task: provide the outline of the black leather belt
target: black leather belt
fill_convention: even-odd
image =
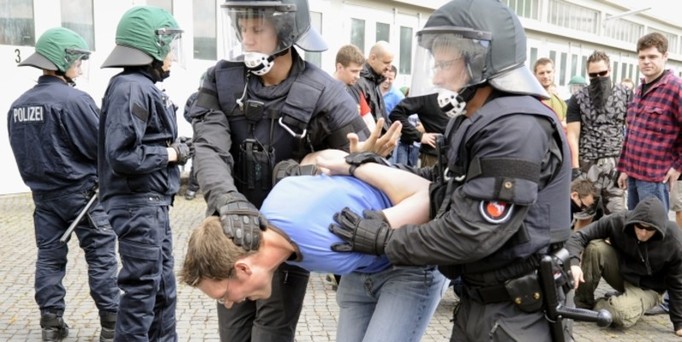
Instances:
[[[503,302],[510,302],[511,298],[504,284],[499,284],[501,285],[497,285],[486,287],[478,287],[464,286],[464,291],[473,299],[484,304],[487,304]]]

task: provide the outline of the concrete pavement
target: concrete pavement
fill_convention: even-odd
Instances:
[[[30,194],[0,196],[0,275],[0,341],[40,341],[39,311],[33,297],[33,284],[36,253],[32,219],[33,207]],[[70,327],[70,333],[66,341],[98,341],[99,331],[99,321],[96,307],[90,297],[87,281],[86,262],[75,238],[69,242],[69,260],[64,284],[67,289],[65,320]],[[297,331],[297,341],[334,341],[338,311],[335,299],[335,292],[325,283],[323,274],[312,274]],[[180,341],[219,341],[214,301],[210,300],[196,289],[178,285],[177,326]],[[600,328],[593,324],[575,323],[574,334],[576,341],[602,342],[607,341],[682,341],[674,335],[671,323],[667,315],[645,317],[633,327],[627,330]],[[176,271],[180,267],[191,228],[204,217],[205,203],[201,197],[187,202],[182,196],[178,196],[171,211],[171,218],[175,243]],[[451,329],[450,316],[456,300],[449,290],[437,310],[422,341],[448,341]],[[608,291],[608,286],[601,286],[599,292]]]

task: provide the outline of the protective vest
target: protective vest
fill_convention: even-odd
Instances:
[[[570,180],[570,166],[563,161],[570,155],[560,126],[553,113],[539,101],[529,96],[524,100],[520,100],[518,96],[508,96],[494,99],[479,109],[474,117],[469,120],[451,120],[445,134],[449,143],[448,150],[448,176],[459,186],[463,186],[468,196],[478,199],[503,201],[513,203],[528,208],[522,227],[501,248],[482,260],[463,266],[463,273],[478,273],[494,270],[508,265],[515,260],[525,260],[534,254],[546,252],[551,244],[564,242],[570,237],[570,210],[567,204],[567,190]],[[551,156],[540,165],[521,158],[517,159],[494,158],[482,159],[470,152],[471,144],[481,130],[492,122],[510,115],[532,115],[536,117],[553,143],[545,154]],[[500,131],[501,144],[513,144],[524,137],[512,136]],[[516,182],[513,192],[504,186],[505,182]],[[447,196],[440,211],[447,210]],[[510,125],[515,125],[515,120],[507,120]]]
[[[306,61],[303,70],[296,75],[295,80],[288,79],[283,82],[291,82],[290,88],[279,97],[268,99],[264,99],[247,87],[250,76],[242,63],[228,62],[219,62],[215,69],[216,88],[218,92],[219,105],[229,120],[233,144],[230,152],[235,160],[233,174],[238,191],[246,196],[253,203],[259,207],[272,187],[272,170],[277,162],[291,158],[299,160],[306,154],[314,150],[309,125],[326,82]],[[239,106],[237,100],[244,104]]]
[[[609,157],[619,157],[622,145],[623,147],[625,116],[626,116],[629,92],[625,87],[619,85],[612,87],[612,91],[606,102],[603,109],[597,110],[592,103],[589,95],[588,88],[585,88],[576,94],[576,100],[579,106],[581,115],[581,126],[579,146],[579,150],[580,158],[584,160],[594,160]]]

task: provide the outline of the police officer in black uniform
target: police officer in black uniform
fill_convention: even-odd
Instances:
[[[176,304],[176,285],[173,268],[174,263],[171,231],[169,219],[169,208],[180,185],[180,171],[178,165],[184,164],[190,157],[190,147],[178,139],[176,108],[162,90],[155,85],[169,76],[173,59],[182,53],[177,49],[181,31],[171,14],[159,7],[142,6],[129,9],[119,21],[116,33],[116,46],[101,67],[122,67],[123,71],[111,78],[103,99],[98,148],[101,198],[118,238],[122,267],[117,280],[122,291],[115,335],[116,341],[177,341],[175,312]]]
[[[387,255],[391,262],[398,265],[438,264],[445,275],[453,279],[462,276],[463,288],[459,310],[455,315],[451,341],[548,341],[560,336],[570,338],[570,328],[559,326],[559,335],[543,313],[543,295],[536,271],[543,256],[562,246],[570,235],[569,188],[571,175],[569,154],[561,126],[550,109],[540,102],[547,94],[524,64],[526,57],[526,39],[522,25],[511,9],[495,0],[454,0],[437,9],[417,36],[420,49],[416,55],[414,73],[417,83],[412,84],[411,91],[418,95],[429,89],[438,89],[441,108],[452,116],[445,134],[447,152],[442,164],[429,169],[417,170],[421,175],[432,180],[432,221],[422,225],[406,226],[394,230],[374,212],[366,212],[363,217],[346,209],[335,216],[337,223],[329,228],[348,243],[334,248]],[[420,75],[431,75],[432,84],[419,84]],[[359,167],[366,160],[349,158],[352,166]]]
[[[266,223],[257,210],[272,187],[274,164],[287,159],[299,160],[309,152],[329,148],[349,150],[347,135],[355,131],[361,140],[368,136],[368,129],[357,111],[357,105],[339,82],[315,66],[303,60],[293,45],[308,51],[325,51],[327,46],[315,30],[311,28],[307,0],[247,1],[225,1],[222,7],[228,19],[225,36],[228,55],[208,70],[191,115],[193,120],[195,155],[195,172],[208,206],[207,215],[220,215],[224,230],[237,243],[248,249],[258,248],[251,232],[262,228]],[[308,272],[296,266],[282,264],[274,279],[272,296],[268,299],[235,304],[229,311],[218,302],[218,312],[221,341],[293,341],[309,276]],[[354,139],[349,146],[359,150],[371,147],[368,141],[357,144]],[[399,133],[399,125],[395,125],[391,133]],[[395,145],[395,141],[389,139],[389,150]]]
[[[36,86],[26,92],[12,104],[8,114],[8,126],[10,142],[23,181],[31,189],[35,206],[34,219],[36,244],[38,248],[35,279],[35,298],[41,312],[42,341],[58,341],[68,336],[68,327],[63,320],[65,288],[62,283],[66,269],[68,246],[60,242],[60,238],[95,193],[98,181],[97,172],[97,130],[99,119],[99,110],[91,97],[84,92],[74,88],[74,80],[81,75],[82,63],[89,58],[90,52],[85,40],[75,32],[64,28],[53,28],[45,32],[36,42],[36,52],[18,65],[32,66],[44,71]],[[116,236],[101,205],[96,200],[84,218],[74,229],[88,264],[90,292],[98,309],[102,326],[100,341],[112,341],[119,300],[119,290],[116,284],[117,261],[115,251]]]

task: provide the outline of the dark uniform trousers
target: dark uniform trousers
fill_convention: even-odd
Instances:
[[[173,269],[174,265],[171,230],[169,220],[170,197],[152,193],[137,195],[113,197],[105,202],[113,228],[118,236],[119,250],[122,266],[118,279],[118,284],[122,291],[115,335],[115,341],[177,341],[175,316],[176,296],[176,285]]]
[[[35,204],[34,218],[35,236],[38,249],[35,278],[35,299],[42,313],[50,312],[61,314],[65,308],[65,289],[62,283],[65,274],[68,250],[68,244],[61,244],[59,240],[73,220],[88,202],[88,189],[83,188],[72,192],[59,191],[43,192],[33,192],[32,196]],[[116,284],[117,263],[115,250],[116,236],[109,223],[107,215],[101,205],[97,203],[89,211],[74,231],[85,254],[85,258],[88,265],[88,278],[91,296],[100,312],[118,312],[119,290]]]

